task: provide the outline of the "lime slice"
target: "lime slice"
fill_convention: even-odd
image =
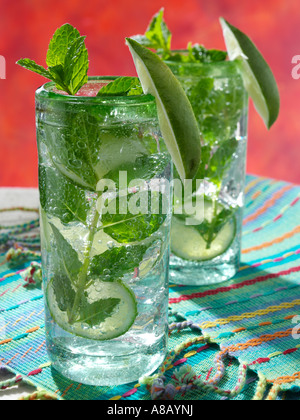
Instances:
[[[245,88],[252,99],[256,109],[264,121],[265,125],[270,128],[277,118],[279,113],[280,103],[279,93],[276,81],[272,72],[269,66],[261,54],[248,36],[235,27],[228,23],[225,19],[221,18],[220,21],[223,31],[225,42],[230,60],[240,59],[241,65],[241,70]]]
[[[236,220],[234,216],[229,219],[220,230],[215,238],[211,243],[210,248],[207,248],[207,243],[195,226],[190,226],[186,225],[185,221],[178,219],[175,214],[172,219],[171,234],[171,249],[173,254],[185,260],[198,261],[204,261],[211,260],[225,253],[231,245],[236,235]],[[211,223],[213,216],[213,209],[211,201],[204,201],[204,219]],[[221,212],[223,207],[219,204],[218,208],[218,212]],[[199,212],[200,215],[203,212]]]
[[[144,93],[151,93],[156,99],[158,115],[161,131],[166,145],[176,167],[181,179],[192,179],[196,174],[199,167],[201,150],[200,141],[200,132],[190,103],[182,87],[179,82],[165,63],[155,54],[132,39],[126,37],[127,45],[128,45],[134,61],[136,69],[142,85]]]
[[[130,328],[134,322],[137,316],[137,304],[136,299],[132,291],[120,281],[114,282],[105,282],[95,279],[85,292],[85,301],[81,307],[81,319],[73,324],[69,324],[67,310],[62,310],[62,304],[57,299],[52,279],[49,283],[47,289],[47,302],[50,313],[53,319],[63,330],[81,337],[96,340],[109,340],[120,336],[126,333]]]

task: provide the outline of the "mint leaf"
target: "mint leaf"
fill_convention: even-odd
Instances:
[[[109,83],[101,88],[97,95],[98,96],[126,96],[134,94],[136,95],[144,93],[143,92],[141,85],[138,78],[134,77],[119,77],[114,81]]]
[[[210,222],[206,219],[200,224],[198,225],[194,225],[193,228],[197,230],[206,242],[210,241],[209,240],[213,241],[224,226],[232,216],[234,213],[234,209],[232,208],[223,208],[220,212],[216,214]],[[211,238],[210,237],[211,232],[212,230],[213,234]]]
[[[137,246],[118,247],[114,248],[92,258],[89,269],[91,277],[97,277],[101,279],[101,281],[114,281],[117,279],[122,279],[123,276],[128,273],[132,273],[136,267],[138,267],[142,261],[147,248],[146,246],[136,245]]]
[[[83,223],[86,226],[88,216],[94,203],[94,200],[86,200],[86,191],[79,187],[71,183],[62,175],[54,169],[39,165],[39,180],[40,198],[41,206],[48,214],[59,218],[63,224],[67,224],[74,221]],[[97,199],[98,195],[94,198]]]
[[[210,145],[206,145],[202,146],[201,153],[201,162],[195,180],[209,179],[209,181],[213,183],[219,188],[221,188],[222,180],[232,161],[235,152],[238,146],[238,140],[234,138],[222,140],[219,144]],[[194,190],[196,190],[196,184],[195,182]]]
[[[80,302],[79,312],[76,318],[76,322],[84,322],[91,326],[99,325],[102,322],[108,317],[110,317],[120,302],[120,299],[114,298],[100,299],[92,303],[88,302],[86,295],[81,295]],[[54,276],[51,282],[51,287],[55,296],[55,300],[58,307],[62,312],[66,312],[68,316],[70,316],[76,297],[76,293],[68,277],[59,274]]]
[[[183,86],[192,106],[195,115],[197,119],[204,143],[213,146],[217,143],[221,143],[224,139],[233,137],[238,123],[242,115],[243,105],[243,95],[239,93],[239,80],[233,77],[226,80],[226,85],[218,87],[215,86],[215,81],[213,77],[202,77],[198,83],[191,84],[183,82]]]
[[[46,61],[48,69],[36,64],[33,60],[27,59],[20,60],[16,63],[23,67],[44,76],[56,83],[57,88],[66,92],[71,95],[75,95],[79,90],[88,80],[87,74],[89,65],[87,49],[84,43],[85,37],[80,36],[78,30],[69,24],[65,24],[55,32],[50,42],[47,54]]]
[[[163,7],[152,19],[144,35],[137,35],[130,37],[145,47],[153,49],[162,54],[162,58],[165,60],[186,63],[209,63],[223,61],[227,59],[227,52],[225,51],[213,49],[208,50],[203,45],[189,43],[187,47],[187,53],[180,53],[171,51],[171,43],[172,35],[164,20],[163,14],[165,13]]]
[[[55,260],[57,273],[62,276],[67,277],[71,285],[76,285],[78,274],[82,266],[82,264],[79,259],[77,253],[70,244],[63,236],[57,228],[51,223],[50,224],[55,239],[56,247],[52,249],[56,250]]]
[[[104,320],[112,315],[114,311],[118,306],[120,302],[120,299],[114,298],[101,299],[95,302],[91,303],[87,302],[87,300],[82,297],[81,301],[79,313],[80,318],[76,322],[83,322],[87,324],[91,327],[101,324]]]
[[[227,59],[227,52],[214,49],[208,50],[203,46],[198,44],[192,45],[192,43],[188,43],[187,49],[188,53],[175,53],[171,51],[171,43],[172,35],[164,20],[163,14],[165,13],[163,7],[152,19],[144,35],[137,35],[130,37],[140,44],[148,48],[154,49],[158,52],[163,54],[163,59],[171,61],[186,63],[191,63],[195,62],[200,63],[207,63],[223,61]]]
[[[231,138],[222,142],[218,145],[217,149],[213,154],[209,162],[205,176],[210,179],[210,181],[214,182],[216,185],[221,186],[222,181],[224,173],[226,172],[232,160],[234,154],[238,146],[238,140],[235,138]]]
[[[228,222],[234,213],[234,209],[230,208],[228,209],[224,208],[218,213],[217,207],[217,203],[215,201],[214,206],[214,215],[211,222],[205,220],[200,224],[193,227],[200,233],[200,234],[206,242],[206,249],[210,249],[212,243],[216,238],[218,234],[221,230]]]
[[[65,119],[63,127],[53,124],[45,124],[41,121],[38,121],[39,129],[44,130],[44,136],[47,140],[46,146],[49,152],[49,157],[58,171],[74,183],[82,187],[96,192],[96,186],[99,179],[96,173],[96,167],[101,157],[99,153],[100,145],[103,140],[99,135],[100,130],[97,118],[87,112],[83,109],[75,113],[72,109],[72,105],[66,105]],[[59,117],[59,111],[52,114],[53,121]]]
[[[205,126],[205,119],[203,119],[204,124],[202,132],[207,133],[210,129],[211,133],[215,133],[215,137],[221,142],[225,135],[228,138],[234,135],[237,124],[241,118],[244,106],[242,92],[241,90],[239,95],[240,86],[234,78],[228,80],[225,86],[221,89],[214,88],[204,102],[201,102],[205,108],[203,111],[203,115],[205,115],[209,118],[213,118],[214,121],[219,120],[218,125],[213,128],[215,121],[211,125],[209,122],[209,130]]]
[[[145,35],[152,43],[152,44],[157,50],[162,49],[168,52],[171,48],[171,33],[168,28],[163,18],[164,10],[165,9],[161,9],[154,17],[150,23]]]
[[[147,193],[148,195],[147,199],[148,201],[148,209],[143,209],[141,204],[141,212],[134,214],[130,212],[129,204],[131,199],[137,200],[137,208],[138,210],[139,193],[128,194],[127,198],[127,210],[126,214],[121,214],[120,209],[120,200],[123,198],[117,197],[116,200],[116,214],[112,214],[108,212],[102,216],[102,227],[105,233],[115,240],[120,243],[129,243],[143,240],[149,237],[158,230],[166,218],[166,214],[161,211],[162,205],[162,194],[158,193],[156,197],[151,191],[143,192],[143,199]],[[155,214],[151,212],[151,204],[152,206],[156,198],[158,201],[159,213]]]
[[[80,35],[79,31],[75,28],[68,24],[65,24],[55,32],[54,36],[50,42],[46,61],[53,79],[56,83],[58,88],[62,89],[73,95],[77,93],[80,88],[88,81],[87,74],[89,63],[87,50],[85,44],[85,37]]]
[[[207,55],[209,58],[211,63],[212,62],[217,62],[224,61],[227,59],[228,55],[226,51],[221,50],[211,49],[212,50],[207,50]]]
[[[201,148],[201,160],[199,168],[196,177],[195,176],[195,181],[196,183],[196,180],[204,180],[207,174],[207,171],[210,160],[212,153],[212,147],[208,145],[203,145]],[[197,187],[195,183],[194,188],[195,192],[197,188]]]
[[[51,80],[52,79],[52,75],[51,74],[48,70],[41,66],[37,64],[32,60],[27,58],[23,59],[21,59],[17,61],[17,64],[25,68],[26,69],[36,73],[45,77]]]
[[[212,49],[210,51],[203,46],[198,44],[192,45],[190,42],[187,47],[187,51],[183,52],[177,52],[169,51],[168,55],[166,51],[163,55],[163,59],[169,61],[181,63],[195,63],[204,64],[216,62],[225,61],[227,57],[227,53],[225,51]]]
[[[188,45],[188,50],[189,52],[188,57],[190,62],[205,63],[210,63],[214,62],[225,61],[227,57],[227,52],[219,50],[213,49],[209,50],[204,47],[204,46],[198,44],[192,45],[190,42]]]
[[[109,172],[105,177],[115,182],[117,190],[119,188],[120,178],[120,172],[126,172],[127,180],[127,188],[131,182],[136,179],[142,179],[146,181],[149,181],[154,178],[159,178],[166,168],[170,161],[170,157],[168,153],[161,153],[157,154],[153,153],[152,155],[143,155],[139,157],[132,163],[128,163],[121,165],[117,168]]]
[[[53,276],[51,282],[51,286],[55,295],[55,299],[58,307],[62,312],[66,312],[68,313],[71,309],[74,303],[76,294],[73,287],[71,282],[68,276],[63,275],[63,273],[58,273]]]
[[[71,25],[67,23],[62,26],[56,30],[49,44],[46,60],[48,67],[54,67],[58,65],[64,65],[66,56],[69,48],[73,43],[76,39],[80,38],[80,34],[78,30]]]
[[[80,37],[73,42],[68,49],[67,52],[64,63],[64,73],[65,75],[64,82],[68,87],[71,94],[75,95],[78,91],[88,80],[87,72],[89,67],[88,54],[86,47],[84,42],[86,37]]]
[[[127,94],[127,96],[133,96],[142,95],[144,93],[143,89],[141,85],[137,84],[136,86],[133,86]]]
[[[217,236],[217,235],[223,227],[233,215],[235,211],[236,210],[232,207],[226,208],[225,207],[217,214],[214,226],[214,235]]]
[[[51,80],[55,81],[57,89],[64,90],[65,92],[68,88],[65,86],[64,81],[64,69],[62,64],[59,64],[52,67],[49,67],[48,71],[49,71],[51,76]]]
[[[214,79],[211,77],[202,77],[193,87],[190,92],[189,98],[191,102],[192,102],[194,106],[200,101],[201,105],[202,104],[208,99],[211,94],[214,87]]]
[[[144,35],[139,35],[131,37],[141,44],[145,46],[168,54],[171,49],[171,41],[172,35],[165,22],[163,17],[164,9],[162,8],[158,13],[154,15]]]

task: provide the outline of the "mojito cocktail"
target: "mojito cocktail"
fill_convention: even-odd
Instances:
[[[203,285],[223,281],[234,276],[239,267],[244,196],[244,188],[247,142],[248,95],[244,87],[237,62],[229,61],[203,63],[165,61],[181,83],[189,99],[199,126],[201,138],[201,162],[191,192],[186,191],[183,199],[174,192],[174,213],[172,221],[171,248],[171,278],[175,283]],[[197,200],[197,207],[192,224],[190,208]],[[185,54],[183,51],[176,54]]]
[[[190,104],[180,84],[167,66],[154,54],[127,39],[131,53],[143,64],[146,59],[147,79],[153,87],[153,94],[145,94],[137,77],[88,77],[89,60],[84,37],[71,24],[65,24],[56,30],[49,44],[46,60],[47,69],[28,58],[18,60],[18,65],[52,80],[36,91],[36,119],[39,162],[39,183],[41,210],[42,263],[46,317],[46,338],[48,353],[53,367],[72,380],[93,385],[115,385],[133,381],[154,371],[164,359],[167,349],[168,325],[168,289],[170,230],[172,207],[172,166],[171,155],[176,151],[175,160],[184,176],[193,176],[198,167],[200,156],[199,130]],[[185,109],[184,115],[178,109],[178,103]],[[190,135],[188,142],[184,135],[187,131]],[[176,133],[171,127],[176,124]]]
[[[224,281],[234,276],[238,269],[241,251],[241,240],[247,141],[248,93],[267,128],[271,127],[278,117],[280,101],[276,81],[270,68],[261,54],[248,36],[222,18],[220,19],[227,51],[208,49],[201,45],[189,43],[186,50],[173,51],[171,47],[172,35],[163,18],[164,8],[152,17],[145,34],[133,36],[134,41],[143,46],[154,50],[176,77],[182,86],[192,108],[199,129],[200,157],[196,173],[188,177],[177,160],[176,149],[170,151],[176,168],[174,172],[174,198],[171,241],[171,281],[185,285],[207,285]],[[143,87],[148,87],[148,75],[139,70],[141,66],[137,62],[137,68]],[[195,145],[191,146],[190,135],[186,129],[185,140],[196,157],[198,155]],[[185,108],[181,106],[181,112],[185,114]],[[155,93],[151,88],[145,92]],[[176,124],[171,128],[176,132]]]
[[[48,83],[38,90],[36,96],[37,135],[39,158],[39,184],[41,209],[42,260],[46,316],[46,332],[48,353],[54,368],[75,381],[97,385],[109,385],[130,382],[153,371],[165,357],[167,346],[168,267],[169,261],[169,234],[171,211],[170,179],[172,175],[170,157],[161,139],[157,118],[155,100],[151,95],[120,96],[96,96],[98,91],[114,79],[93,78],[74,97],[57,90],[54,83]]]

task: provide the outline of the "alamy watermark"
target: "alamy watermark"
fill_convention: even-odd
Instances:
[[[6,79],[6,61],[4,57],[0,55],[0,80],[2,79]]]
[[[135,179],[128,181],[127,171],[120,171],[118,183],[110,179],[102,179],[98,182],[96,190],[99,195],[97,202],[97,210],[100,214],[121,215],[125,215],[129,214],[136,215],[144,215],[148,214],[157,215],[165,215],[169,214],[171,200],[175,197],[173,209],[174,214],[183,217],[186,225],[198,225],[204,221],[204,194],[198,194],[197,191],[200,187],[203,181],[201,180],[186,180],[182,183],[179,179],[174,179],[170,181],[164,178],[154,178],[149,181],[141,179]]]
[[[296,64],[295,65],[292,69],[292,70],[291,74],[293,79],[296,80],[300,79],[300,55],[296,55],[292,57],[292,64]]]

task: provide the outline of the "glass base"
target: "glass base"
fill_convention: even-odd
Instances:
[[[167,351],[166,339],[162,336],[155,344],[142,349],[132,347],[131,352],[128,351],[129,346],[123,349],[119,348],[117,343],[113,346],[118,348],[118,354],[113,352],[99,351],[103,347],[95,341],[91,348],[90,344],[84,353],[84,347],[80,349],[81,353],[76,353],[66,346],[64,341],[64,346],[58,345],[57,341],[47,345],[49,357],[54,368],[64,376],[79,383],[96,386],[115,386],[137,381],[142,377],[151,375],[162,363],[166,357]],[[122,350],[128,350],[125,352],[122,355]]]
[[[207,286],[224,282],[233,278],[238,271],[240,266],[240,252],[233,248],[231,248],[224,254],[212,260],[200,262],[184,260],[173,255],[171,255],[170,264],[170,283],[173,283],[181,285],[200,286]]]

